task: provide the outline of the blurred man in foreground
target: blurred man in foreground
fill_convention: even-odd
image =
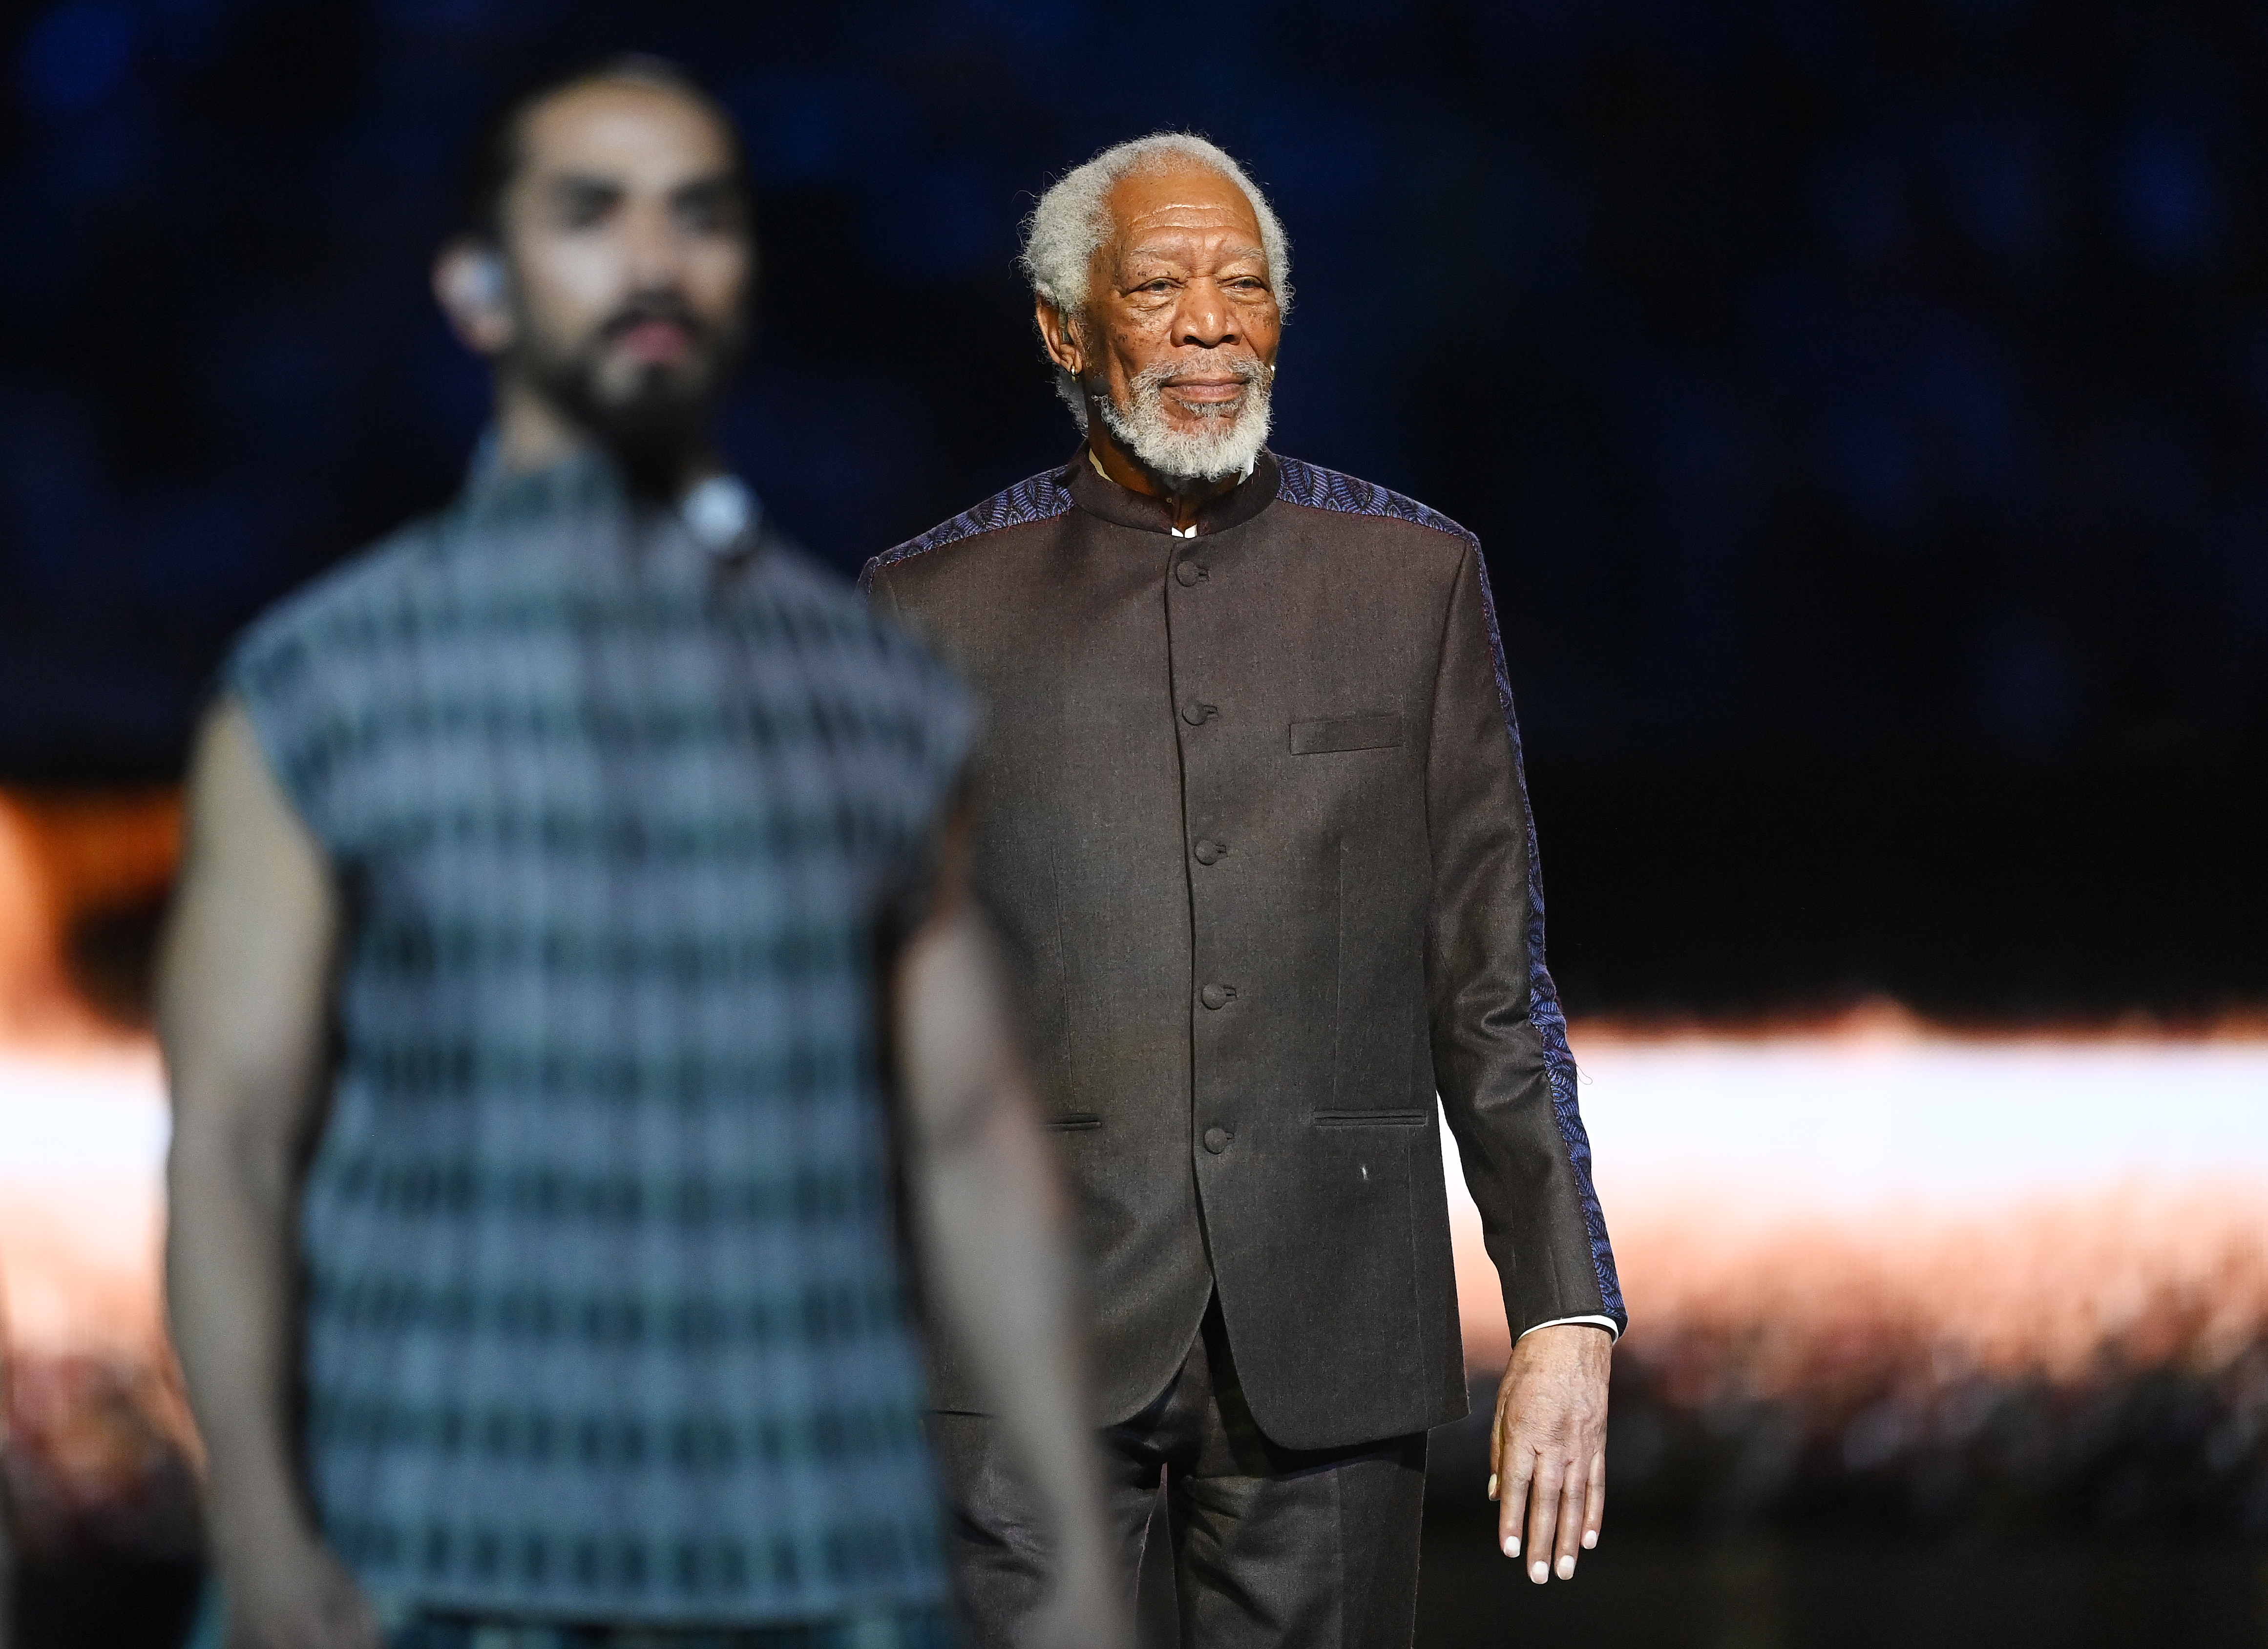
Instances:
[[[1018,1463],[1071,1563],[1035,1641],[1068,1648],[1119,1642],[1048,1161],[945,821],[974,724],[948,675],[768,531],[748,491],[718,469],[703,430],[740,345],[755,256],[741,156],[720,111],[666,64],[628,59],[549,85],[504,113],[476,166],[466,232],[437,262],[437,292],[461,336],[496,366],[496,429],[465,496],[275,609],[239,645],[194,760],[190,858],[163,955],[161,1018],[175,1101],[169,1275],[176,1338],[210,1461],[211,1522],[233,1643],[252,1649],[666,1645],[879,1649],[954,1640],[938,1507],[920,1421],[924,1387],[895,1246],[883,1044],[895,1052],[908,1198],[935,1318],[1014,1433]]]
[[[1543,939],[1543,908],[1515,728],[1484,563],[1472,535],[1419,504],[1264,447],[1289,271],[1285,238],[1264,199],[1226,153],[1171,133],[1108,150],[1041,197],[1025,242],[1040,331],[1086,441],[1075,456],[875,561],[865,578],[879,609],[911,619],[961,665],[987,698],[976,882],[1023,964],[1024,1008],[1094,1256],[1115,1505],[1130,1567],[1163,1474],[1187,1644],[1407,1645],[1412,1631],[1426,1432],[1467,1409],[1435,1099],[1447,1108],[1518,1340],[1500,1389],[1492,1447],[1502,1545],[1538,1580],[1568,1575],[1601,1527],[1609,1351],[1624,1314]],[[955,1483],[961,1572],[987,1643],[1006,1644],[1043,1596],[1053,1558],[1001,1458],[1009,1436],[974,1391],[946,1378],[938,1435]]]

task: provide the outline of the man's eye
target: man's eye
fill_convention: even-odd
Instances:
[[[738,196],[723,190],[705,188],[686,194],[674,201],[674,219],[681,232],[695,236],[711,236],[740,232],[744,222],[744,209]]]

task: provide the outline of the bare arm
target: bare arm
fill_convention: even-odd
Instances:
[[[241,704],[222,703],[202,728],[190,778],[188,856],[159,957],[158,1018],[173,1096],[173,1131],[168,1166],[167,1298],[175,1341],[209,1461],[210,1518],[217,1564],[229,1596],[232,1645],[272,1649],[374,1649],[380,1640],[369,1609],[342,1567],[323,1550],[301,1493],[290,1420],[297,1375],[297,1204],[306,1155],[323,1112],[330,983],[340,919],[326,858],[273,779]]]
[[[1101,1649],[1131,1644],[1126,1591],[1105,1534],[1089,1390],[1073,1316],[1066,1210],[986,935],[962,890],[958,829],[935,909],[898,957],[895,978],[895,1041],[912,1138],[909,1155],[917,1226],[937,1317],[1003,1428],[1055,1543],[1057,1591],[1037,1642]]]

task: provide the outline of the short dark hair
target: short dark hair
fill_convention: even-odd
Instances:
[[[589,84],[619,82],[642,85],[679,95],[707,113],[726,135],[737,181],[745,194],[748,187],[748,166],[742,136],[728,109],[696,77],[669,59],[645,54],[620,54],[556,70],[520,87],[497,105],[482,122],[468,155],[461,182],[457,233],[493,244],[502,241],[502,202],[525,161],[523,133],[527,117],[541,105],[564,92]]]

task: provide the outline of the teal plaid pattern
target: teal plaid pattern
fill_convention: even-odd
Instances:
[[[959,1649],[961,1640],[953,1616],[944,1609],[886,1611],[852,1618],[745,1630],[680,1630],[528,1624],[515,1622],[426,1616],[388,1635],[388,1649]]]
[[[931,1467],[918,1425],[924,1385],[895,1239],[886,1108],[878,1065],[875,933],[910,913],[974,729],[970,703],[941,667],[790,548],[752,532],[715,554],[670,512],[631,504],[605,466],[583,460],[534,476],[491,481],[283,604],[241,642],[228,672],[276,773],[335,866],[350,909],[332,1105],[305,1192],[306,1453],[325,1533],[375,1596],[477,1615],[742,1626],[932,1605],[946,1594]]]

